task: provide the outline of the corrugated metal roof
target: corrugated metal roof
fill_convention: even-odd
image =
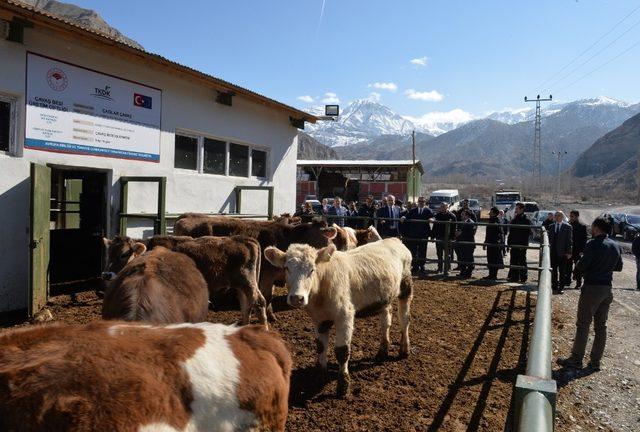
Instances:
[[[263,103],[288,112],[313,124],[317,121],[317,117],[305,112],[250,90],[176,62],[160,55],[143,50],[114,37],[87,27],[82,26],[65,18],[31,6],[18,0],[0,0],[0,7],[22,15],[27,19],[46,21],[50,24],[57,24],[61,27],[70,27],[79,34],[92,35],[94,39],[116,46],[126,51],[133,51],[146,57],[172,67],[177,70],[197,76],[210,82],[221,89],[233,91],[238,95],[242,95],[251,99],[262,101]]]
[[[297,160],[297,166],[314,166],[337,167],[378,167],[383,166],[387,167],[398,166],[409,167],[413,166],[413,160]],[[416,159],[416,166],[420,172],[424,174],[424,170],[420,161]]]

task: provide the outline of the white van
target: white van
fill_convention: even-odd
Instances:
[[[428,203],[428,207],[432,210],[437,210],[442,202],[446,203],[450,206],[459,201],[459,193],[457,189],[452,189],[450,190],[438,190],[431,193]]]

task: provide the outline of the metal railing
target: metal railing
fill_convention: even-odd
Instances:
[[[551,319],[552,309],[551,305],[552,291],[551,277],[550,250],[547,232],[543,228],[542,233],[538,293],[532,333],[528,353],[528,358],[525,375],[518,375],[515,389],[516,431],[521,432],[551,432],[554,428],[555,406],[557,390],[556,382],[552,378],[552,344]]]

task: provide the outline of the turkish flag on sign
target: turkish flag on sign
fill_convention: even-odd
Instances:
[[[135,93],[134,94],[134,105],[137,106],[149,109],[153,108],[152,107],[152,99],[151,97]]]

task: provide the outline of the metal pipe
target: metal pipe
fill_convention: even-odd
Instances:
[[[538,291],[532,334],[529,348],[526,375],[533,376],[545,379],[551,379],[551,355],[552,351],[551,334],[551,280],[550,257],[549,242],[546,230],[543,230],[542,235],[541,253],[542,257],[541,269],[539,274]]]
[[[541,392],[533,391],[525,395],[522,403],[520,419],[518,427],[518,432],[553,432],[553,409],[547,398]]]

